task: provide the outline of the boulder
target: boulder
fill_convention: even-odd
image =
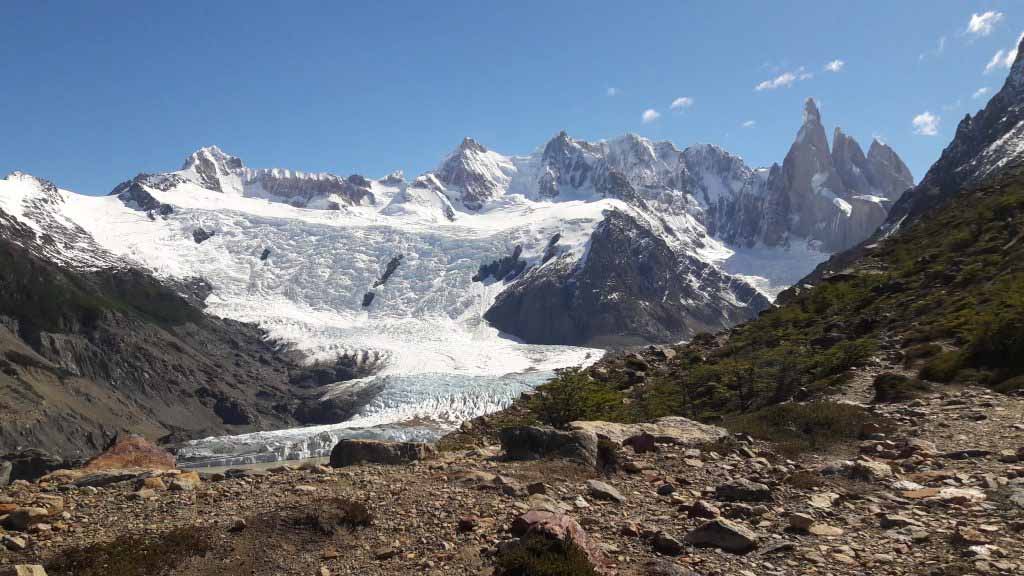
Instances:
[[[625,497],[619,491],[609,484],[596,480],[587,480],[586,485],[589,493],[597,499],[613,501],[620,503],[625,502]]]
[[[140,477],[143,473],[136,471],[101,471],[83,476],[74,481],[74,485],[78,487],[103,487],[113,484],[135,480]]]
[[[683,550],[683,545],[675,538],[664,532],[659,532],[654,534],[651,540],[651,544],[655,551],[661,554],[671,556],[677,556],[681,554]]]
[[[102,453],[88,461],[83,468],[90,470],[113,470],[136,469],[167,470],[176,468],[176,460],[175,456],[151,443],[141,436],[137,435],[124,435],[116,438],[112,444]]]
[[[519,426],[500,429],[499,436],[502,448],[509,459],[516,460],[527,460],[551,457],[559,457],[577,460],[588,465],[597,466],[597,436],[590,432],[579,430],[566,432],[547,427]]]
[[[891,468],[888,464],[871,460],[857,460],[850,469],[850,476],[853,478],[868,481],[877,481],[893,477],[893,473]]]
[[[408,442],[396,442],[361,439],[341,439],[333,449],[330,458],[330,466],[337,468],[364,463],[386,464],[393,465],[404,464],[427,459],[433,456],[435,450],[429,445],[424,443]]]
[[[604,565],[605,561],[597,543],[593,541],[576,521],[566,514],[541,510],[531,510],[513,520],[510,531],[515,536],[520,538],[529,535],[539,535],[550,540],[554,540],[564,543],[572,543],[585,553],[594,568],[599,568]]]
[[[770,501],[772,497],[771,490],[767,485],[741,478],[739,478],[718,486],[715,491],[715,497],[720,500],[729,501]]]
[[[8,486],[9,482],[10,484],[13,466],[10,462],[0,459],[0,487]]]
[[[42,565],[26,565],[16,565],[0,567],[0,576],[48,576]]]
[[[729,520],[718,518],[705,523],[687,534],[683,541],[696,546],[706,546],[718,548],[731,553],[742,554],[753,550],[758,544],[759,538],[753,531]]]
[[[8,528],[15,531],[23,532],[35,525],[44,522],[50,515],[49,511],[45,508],[33,507],[20,507],[7,515],[5,523]]]
[[[65,467],[61,459],[37,449],[28,449],[6,455],[2,458],[11,465],[8,482],[20,480],[34,481],[55,470]]]
[[[661,418],[649,423],[626,424],[598,421],[574,421],[569,424],[570,430],[584,431],[620,444],[625,444],[627,440],[646,434],[652,436],[655,442],[664,444],[693,445],[716,441],[729,433],[723,428],[694,421],[686,418],[673,416]]]

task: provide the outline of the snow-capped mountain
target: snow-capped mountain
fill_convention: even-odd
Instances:
[[[365,434],[426,435],[502,405],[523,390],[544,380],[552,369],[597,358],[595,347],[678,340],[754,318],[777,292],[804,275],[836,246],[863,239],[910,176],[896,154],[877,143],[865,158],[852,138],[836,136],[835,151],[830,153],[816,108],[809,100],[803,126],[783,165],[757,170],[715,145],[683,148],[630,135],[599,143],[577,140],[562,132],[529,156],[505,156],[467,138],[433,170],[409,181],[399,172],[379,179],[254,168],[212,146],[192,153],[179,171],[140,175],[119,185],[106,197],[82,196],[19,173],[0,181],[0,232],[44,257],[73,269],[144,268],[169,282],[202,278],[207,312],[259,325],[272,337],[295,346],[326,370],[321,400],[360,398],[361,408],[304,407],[300,420],[331,421],[328,414],[355,414],[349,421],[323,429],[234,440],[229,452],[273,448],[275,457],[304,455],[329,446],[338,435],[369,427]],[[33,229],[34,239],[10,232],[19,226]],[[372,379],[336,382],[374,370]]]

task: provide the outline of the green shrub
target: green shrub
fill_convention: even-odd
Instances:
[[[934,357],[922,366],[919,372],[919,379],[945,383],[953,381],[957,373],[962,368],[962,361],[960,353],[956,351],[949,351],[940,354]]]
[[[577,545],[547,539],[538,535],[528,535],[516,542],[505,546],[500,549],[496,559],[495,576],[596,576],[597,573],[584,552]]]
[[[934,343],[925,343],[911,346],[907,348],[903,351],[904,359],[904,365],[908,366],[916,361],[933,357],[942,352],[942,347]]]
[[[886,372],[876,376],[873,383],[875,393],[874,401],[883,403],[907,401],[930,389],[927,384],[917,379],[912,379],[900,374]]]
[[[840,443],[856,441],[864,425],[869,422],[882,423],[879,419],[873,416],[860,406],[826,401],[817,401],[804,404],[793,403],[770,406],[750,413],[726,416],[722,424],[732,432],[742,432],[758,438],[776,443],[783,453],[795,454],[812,449],[824,449]]]
[[[592,379],[585,370],[574,368],[559,371],[555,378],[539,387],[536,394],[528,400],[528,405],[541,422],[558,427],[562,427],[575,420],[598,420],[621,421],[628,418],[623,402],[625,395],[608,384]]]

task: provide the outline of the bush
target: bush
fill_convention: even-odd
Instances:
[[[864,425],[869,422],[883,423],[860,406],[826,401],[817,401],[804,404],[795,403],[775,405],[745,414],[724,417],[723,425],[732,432],[742,432],[758,438],[776,443],[783,453],[796,454],[811,449],[824,449],[840,443],[856,441]]]
[[[909,378],[903,375],[886,372],[876,376],[873,383],[875,392],[874,401],[883,403],[898,402],[912,399],[920,394],[929,390],[928,385],[920,380]]]
[[[916,361],[933,357],[942,352],[942,347],[934,343],[927,343],[910,346],[903,351],[904,359],[904,365],[908,366]]]
[[[605,383],[592,379],[586,371],[576,368],[571,368],[559,371],[555,378],[538,388],[537,393],[528,402],[529,407],[543,423],[558,427],[563,427],[574,420],[598,420],[621,421],[628,418],[623,404],[624,394]]]
[[[956,351],[949,351],[938,355],[927,362],[919,371],[919,379],[945,383],[953,381],[957,373],[962,368],[962,361],[960,353]]]
[[[547,539],[537,535],[527,535],[518,541],[501,548],[496,559],[495,576],[596,576],[597,573],[585,553],[577,545]]]
[[[997,391],[1006,394],[1024,389],[1024,376],[1018,376],[1003,381],[997,384],[993,388]]]

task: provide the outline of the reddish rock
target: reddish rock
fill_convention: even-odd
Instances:
[[[599,571],[605,562],[596,542],[592,540],[578,523],[568,515],[541,510],[532,510],[514,519],[510,530],[514,536],[521,537],[531,534],[539,535],[551,540],[556,540],[560,542],[571,542],[586,554],[591,564]]]
[[[87,470],[116,470],[137,468],[163,470],[174,469],[176,465],[176,459],[173,455],[151,443],[141,436],[135,435],[120,436],[105,452],[88,461],[84,467]]]

